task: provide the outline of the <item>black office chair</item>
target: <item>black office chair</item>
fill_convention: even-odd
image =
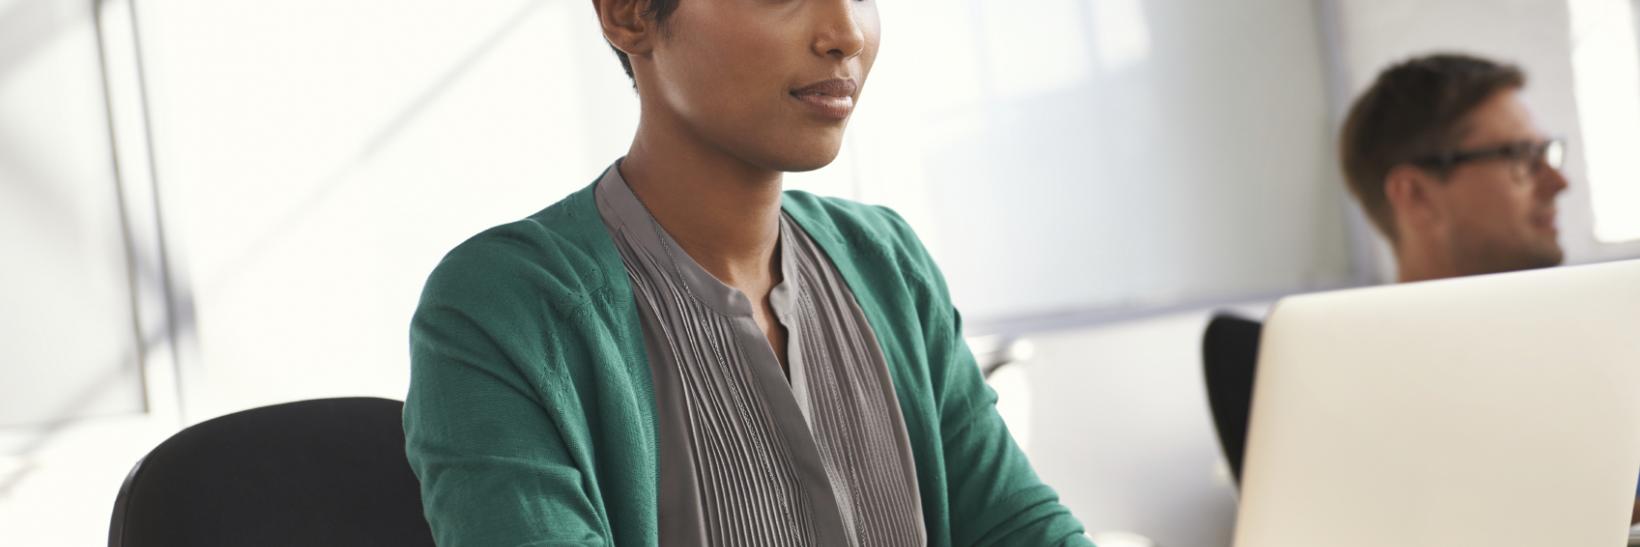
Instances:
[[[431,534],[423,515],[418,483],[405,458],[400,401],[375,398],[342,398],[312,400],[262,407],[219,417],[187,428],[162,443],[136,464],[122,485],[115,504],[110,531],[110,547],[359,546],[434,546]]]
[[[1202,345],[1205,383],[1209,404],[1220,443],[1237,484],[1241,482],[1244,451],[1253,394],[1259,344],[1262,327],[1260,322],[1221,312],[1213,316],[1205,331]]]

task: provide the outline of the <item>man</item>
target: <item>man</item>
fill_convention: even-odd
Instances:
[[[1350,110],[1341,134],[1341,160],[1348,185],[1367,215],[1395,250],[1399,281],[1407,282],[1557,266],[1565,257],[1557,238],[1555,198],[1569,185],[1561,170],[1565,148],[1536,124],[1520,93],[1527,80],[1519,68],[1465,55],[1437,54],[1408,60],[1384,70]],[[1637,489],[1633,522],[1640,522],[1640,493]]]
[[[1435,55],[1407,61],[1386,69],[1353,106],[1342,131],[1341,158],[1348,185],[1373,223],[1391,243],[1397,260],[1399,281],[1404,282],[1555,266],[1564,260],[1557,236],[1555,197],[1568,187],[1560,168],[1564,146],[1539,128],[1519,95],[1526,79],[1518,68],[1462,55]]]

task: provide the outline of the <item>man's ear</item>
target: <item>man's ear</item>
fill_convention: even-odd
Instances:
[[[1386,198],[1398,225],[1410,225],[1416,227],[1431,227],[1441,222],[1445,215],[1445,210],[1439,194],[1441,183],[1432,173],[1409,164],[1403,164],[1395,167],[1387,174],[1384,187]]]
[[[614,47],[632,57],[640,57],[648,54],[652,47],[651,43],[656,29],[655,22],[646,17],[644,11],[649,7],[649,0],[592,0],[599,19],[604,37]]]

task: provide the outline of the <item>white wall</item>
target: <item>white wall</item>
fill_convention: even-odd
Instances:
[[[463,3],[384,1],[359,2],[146,2],[140,12],[152,103],[158,169],[169,221],[183,242],[178,255],[198,321],[198,359],[182,371],[189,415],[202,417],[278,401],[342,394],[402,397],[407,384],[406,331],[423,280],[443,253],[483,228],[528,215],[586,184],[623,151],[635,123],[635,102],[614,58],[602,43],[584,1],[490,0]]]
[[[129,466],[179,424],[149,415],[161,407],[144,397],[167,392],[145,382],[142,362],[166,346],[165,329],[153,320],[151,303],[162,302],[156,283],[163,275],[151,231],[151,200],[141,200],[144,177],[115,171],[115,158],[129,149],[109,108],[131,98],[105,80],[104,61],[113,53],[106,33],[100,40],[92,3],[0,0],[0,543],[7,545],[93,545],[104,541],[114,493]],[[131,205],[148,206],[148,211],[132,211]],[[121,164],[122,168],[142,170],[140,165]]]
[[[82,417],[139,412],[144,409],[130,269],[127,254],[119,184],[116,180],[96,30],[89,3],[0,0],[0,288],[0,392],[0,428],[64,421]],[[15,444],[0,438],[0,448]]]

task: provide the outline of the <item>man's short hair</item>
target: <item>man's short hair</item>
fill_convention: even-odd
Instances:
[[[646,0],[646,6],[641,15],[652,20],[658,25],[663,25],[666,19],[677,9],[679,0]],[[630,60],[627,54],[611,45],[625,72],[635,85],[635,79]]]
[[[1344,174],[1348,185],[1373,223],[1393,242],[1397,239],[1392,212],[1385,193],[1386,177],[1396,166],[1449,151],[1458,144],[1467,128],[1466,118],[1474,109],[1500,91],[1523,88],[1526,78],[1518,67],[1460,54],[1435,54],[1404,61],[1381,72],[1370,88],[1355,101],[1347,117],[1341,134],[1340,153]]]

